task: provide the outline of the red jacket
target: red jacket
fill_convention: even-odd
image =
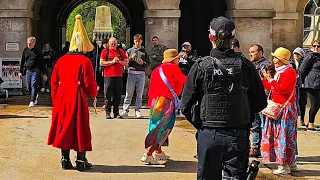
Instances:
[[[171,63],[163,63],[155,69],[153,71],[151,75],[149,90],[148,95],[149,96],[148,103],[150,107],[153,99],[157,97],[163,96],[171,99],[174,100],[172,93],[171,93],[166,85],[160,77],[159,68],[162,67],[164,74],[168,80],[175,92],[178,96],[180,95],[183,89],[183,85],[185,84],[186,80],[186,76],[184,75],[183,74],[178,66],[178,65]]]
[[[52,73],[51,82],[51,93],[53,105],[52,114],[52,122],[48,139],[48,144],[58,148],[66,150],[73,149],[83,152],[92,150],[90,125],[89,122],[89,114],[87,96],[88,93],[94,99],[97,95],[97,86],[94,75],[92,64],[90,60],[81,54],[70,52],[68,54],[60,58],[57,62]]]
[[[278,81],[274,80],[270,81],[272,82],[264,81],[263,82],[264,86],[269,92],[271,88],[271,100],[272,100],[277,103],[281,103],[281,104],[285,103],[290,96],[293,91],[294,91],[293,97],[291,98],[290,102],[294,103],[295,101],[295,94],[296,78],[296,74],[295,70],[291,67],[290,67],[287,69],[282,73],[281,73]]]

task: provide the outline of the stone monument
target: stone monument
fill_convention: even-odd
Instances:
[[[112,37],[113,35],[113,30],[111,24],[111,12],[110,7],[106,6],[100,6],[96,8],[95,25],[95,27],[93,31],[93,40],[98,40],[102,41],[103,39]]]

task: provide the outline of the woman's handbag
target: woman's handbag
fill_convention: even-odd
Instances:
[[[172,94],[174,98],[174,103],[176,111],[178,108],[179,110],[181,105],[181,101],[178,97],[174,90],[170,84],[168,80],[164,74],[161,66],[159,69],[159,71],[160,75],[163,81],[166,85]]]
[[[269,99],[270,98],[271,92],[270,93],[268,99],[268,104],[266,108],[262,110],[262,114],[263,114],[270,118],[275,120],[279,119],[282,114],[284,107],[286,107],[291,99],[295,91],[295,89],[294,89],[290,96],[284,104],[277,103]]]

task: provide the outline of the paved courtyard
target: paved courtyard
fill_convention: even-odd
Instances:
[[[193,158],[196,152],[196,143],[193,130],[186,121],[178,120],[170,138],[170,144],[169,148],[164,148],[165,152],[172,156],[171,160],[161,165],[148,166],[140,162],[141,154],[145,151],[144,146],[144,140],[148,127],[148,121],[147,117],[149,112],[147,108],[143,109],[142,114],[146,117],[143,119],[134,119],[132,110],[131,118],[120,120],[106,120],[102,108],[98,108],[98,115],[90,108],[93,151],[88,153],[88,159],[94,165],[93,169],[85,172],[69,171],[62,171],[60,164],[60,150],[46,145],[48,131],[50,126],[51,116],[51,109],[48,95],[42,98],[44,104],[33,108],[27,108],[27,99],[24,97],[14,97],[6,103],[10,104],[6,108],[0,106],[0,161],[2,165],[0,168],[0,179],[9,180],[25,180],[33,179],[37,180],[50,179],[120,179],[138,180],[142,179],[172,179],[191,180],[196,179],[197,160]],[[260,179],[320,179],[320,134],[307,132],[301,127],[298,134],[299,158],[299,167],[301,171],[297,173],[293,173],[292,176],[279,177],[272,175],[271,170],[277,167],[273,164],[262,164],[259,175]],[[75,152],[72,152],[71,156],[74,165],[75,156]],[[13,100],[17,105],[13,105]]]

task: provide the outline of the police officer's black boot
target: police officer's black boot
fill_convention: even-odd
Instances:
[[[62,169],[64,170],[68,170],[73,169],[73,166],[70,160],[70,150],[61,150],[62,157],[61,161]]]
[[[77,154],[76,167],[78,171],[82,171],[92,168],[92,164],[88,162],[88,161],[85,156],[86,154],[86,152],[78,152],[77,150]]]
[[[110,114],[110,113],[107,109],[108,104],[108,100],[103,101],[105,102],[104,105],[105,103],[105,107],[106,119],[113,119]]]

